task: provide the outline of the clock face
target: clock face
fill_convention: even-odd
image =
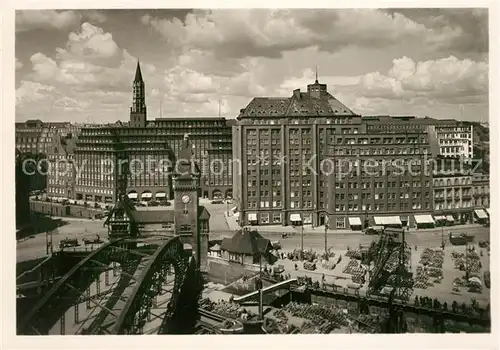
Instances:
[[[183,196],[182,194],[181,201],[185,204],[186,204],[190,202],[190,196],[186,194],[184,194]]]

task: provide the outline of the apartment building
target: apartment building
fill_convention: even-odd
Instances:
[[[325,84],[320,84],[317,80],[304,92],[295,89],[290,98],[256,97],[245,107],[237,118],[238,124],[233,129],[233,158],[236,159],[234,172],[242,175],[234,177],[233,188],[240,211],[240,225],[257,224],[261,225],[272,224],[292,225],[301,223],[316,226],[328,223],[331,228],[362,227],[379,221],[380,217],[389,216],[404,225],[413,225],[411,214],[432,213],[432,168],[426,174],[425,167],[433,165],[428,161],[433,156],[426,126],[409,130],[393,130],[389,133],[374,128],[375,123],[367,123],[329,93]],[[391,167],[383,174],[372,176],[363,170],[369,162],[375,161],[379,166],[390,161],[399,160],[410,170],[399,175]],[[331,176],[325,166],[330,164],[342,171],[340,176]],[[377,173],[383,170],[375,166]]]

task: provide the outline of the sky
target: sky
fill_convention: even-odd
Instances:
[[[294,89],[304,90],[313,81],[317,70],[320,83],[328,84],[328,91],[356,113],[364,115],[410,115],[487,122],[488,118],[488,9],[400,9],[280,9],[146,10],[16,10],[16,121],[29,120],[85,122],[103,123],[129,120],[129,111],[132,101],[132,83],[139,58],[145,83],[148,119],[172,116],[222,116],[233,119],[255,96],[291,96]]]

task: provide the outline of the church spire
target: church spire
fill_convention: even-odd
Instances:
[[[143,82],[143,80],[140,66],[140,62],[138,59],[136,70],[134,81],[135,82]]]
[[[315,80],[315,84],[316,84],[320,83],[318,81],[318,66],[316,66],[316,70],[315,75],[316,79]]]
[[[133,83],[133,98],[132,105],[130,111],[130,125],[134,127],[144,127],[146,124],[147,116],[147,111],[145,101],[145,84],[143,80],[139,61],[138,59],[136,71]]]

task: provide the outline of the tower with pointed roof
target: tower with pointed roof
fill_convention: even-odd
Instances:
[[[130,109],[130,126],[135,127],[145,127],[146,125],[147,113],[145,101],[145,84],[143,80],[140,66],[140,62],[138,60],[135,76],[133,83],[133,100],[132,105]]]
[[[176,160],[173,177],[174,207],[174,224],[176,234],[180,236],[182,241],[191,245],[198,269],[202,270],[206,270],[208,249],[208,233],[203,231],[200,226],[200,212],[205,209],[199,205],[200,179],[200,171],[193,159],[193,153],[188,133],[186,134]]]

